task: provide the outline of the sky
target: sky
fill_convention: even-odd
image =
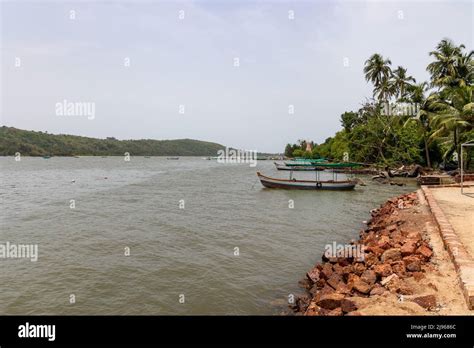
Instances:
[[[340,129],[340,116],[344,111],[357,110],[372,91],[362,72],[364,62],[375,52],[391,59],[394,68],[401,64],[419,82],[429,78],[426,68],[431,59],[428,54],[445,36],[473,50],[473,1],[315,1],[151,1],[19,1],[1,1],[1,57],[0,124],[24,129],[104,138],[133,139],[174,139],[189,138],[216,142],[236,148],[264,152],[282,152],[286,144],[303,138],[320,143]],[[58,106],[93,106],[93,116],[76,107],[70,112],[58,112]]]

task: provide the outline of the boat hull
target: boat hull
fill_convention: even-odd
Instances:
[[[267,188],[285,189],[308,190],[351,190],[355,188],[357,182],[351,180],[343,181],[321,181],[299,180],[292,180],[278,179],[265,176],[257,172],[257,174],[263,186]]]

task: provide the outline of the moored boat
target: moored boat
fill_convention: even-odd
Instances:
[[[299,180],[293,179],[283,179],[273,178],[263,175],[259,172],[257,172],[257,176],[264,187],[271,188],[288,189],[311,190],[351,190],[355,187],[358,182],[357,180],[344,180],[340,181],[334,180]]]
[[[179,157],[167,157],[167,160],[179,160]]]

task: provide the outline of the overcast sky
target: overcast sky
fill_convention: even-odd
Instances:
[[[1,124],[25,129],[99,137],[113,136],[120,139],[154,138],[159,139],[189,138],[212,141],[234,147],[265,152],[282,152],[286,143],[302,138],[321,142],[340,129],[340,116],[344,111],[357,110],[364,98],[371,96],[371,86],[365,82],[362,70],[365,61],[374,51],[390,58],[394,66],[402,65],[418,80],[427,80],[426,66],[431,60],[428,54],[444,36],[473,49],[473,6],[471,1],[394,1],[386,2],[364,1],[216,1],[147,1],[27,2],[6,2],[1,4],[2,46],[2,91]],[[95,103],[95,117],[56,115],[56,103],[65,101]],[[294,114],[289,113],[289,105],[294,105]],[[180,113],[180,105],[184,105],[184,113]]]

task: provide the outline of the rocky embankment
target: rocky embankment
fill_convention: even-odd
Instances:
[[[429,262],[433,255],[432,247],[422,235],[420,228],[400,216],[403,210],[407,210],[419,204],[417,194],[411,193],[391,199],[378,209],[371,211],[372,217],[365,230],[361,231],[359,240],[350,244],[363,250],[362,258],[341,256],[333,257],[323,256],[323,262],[317,264],[307,273],[307,277],[301,283],[306,290],[306,295],[297,298],[292,310],[298,314],[327,316],[360,315],[359,307],[361,298],[365,298],[364,303],[375,301],[384,295],[395,296],[402,302],[405,298],[422,311],[433,310],[438,306],[436,297],[432,295],[422,295],[413,290],[412,284],[425,277],[425,273],[433,269],[433,265]]]

